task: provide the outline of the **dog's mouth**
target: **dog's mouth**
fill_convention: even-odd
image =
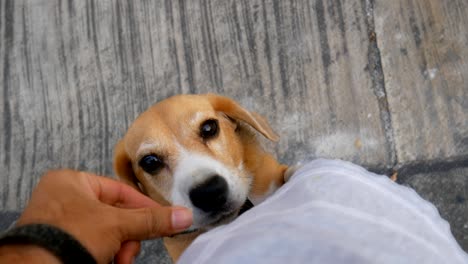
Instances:
[[[227,223],[233,220],[238,214],[238,210],[234,210],[234,211],[223,214],[217,217],[217,219],[207,225],[206,229],[210,229],[210,227],[214,227],[224,223]]]
[[[242,206],[239,212],[238,216],[240,216],[240,215],[254,207],[253,203],[247,198],[245,202]]]
[[[213,227],[221,224],[230,222],[231,221],[253,207],[253,203],[247,198],[242,206],[238,209],[220,215],[217,220],[213,221],[213,222],[208,224],[207,226],[211,226]]]
[[[239,216],[250,209],[254,206],[252,202],[248,199],[244,202],[244,203],[239,209],[235,210],[222,214],[216,218],[213,222],[209,223],[203,227],[186,230],[182,232],[176,234],[172,236],[175,236],[185,234],[193,233],[199,231],[206,231],[211,229],[219,225],[228,223],[232,221]]]

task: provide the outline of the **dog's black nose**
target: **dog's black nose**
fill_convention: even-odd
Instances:
[[[192,202],[195,206],[199,208],[205,212],[215,212],[220,210],[225,205],[227,201],[228,191],[228,187],[227,183],[225,179],[217,175],[211,177],[200,185],[197,186],[190,191],[189,195]]]

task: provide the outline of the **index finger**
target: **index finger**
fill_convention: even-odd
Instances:
[[[148,207],[160,207],[160,205],[148,197],[139,192],[133,188],[125,184],[112,179],[100,176],[92,175],[85,172],[85,176],[89,184],[97,199],[104,203],[122,208],[134,209]]]

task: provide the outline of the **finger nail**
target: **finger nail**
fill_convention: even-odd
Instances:
[[[172,211],[172,227],[176,230],[182,230],[188,228],[192,223],[192,214],[189,210],[185,209],[176,209]]]

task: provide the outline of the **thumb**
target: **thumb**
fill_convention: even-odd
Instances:
[[[180,232],[188,228],[192,223],[192,213],[189,209],[182,207],[150,207],[152,208],[128,209],[119,209],[123,211],[119,216],[119,226],[124,240],[142,240],[171,235]]]

